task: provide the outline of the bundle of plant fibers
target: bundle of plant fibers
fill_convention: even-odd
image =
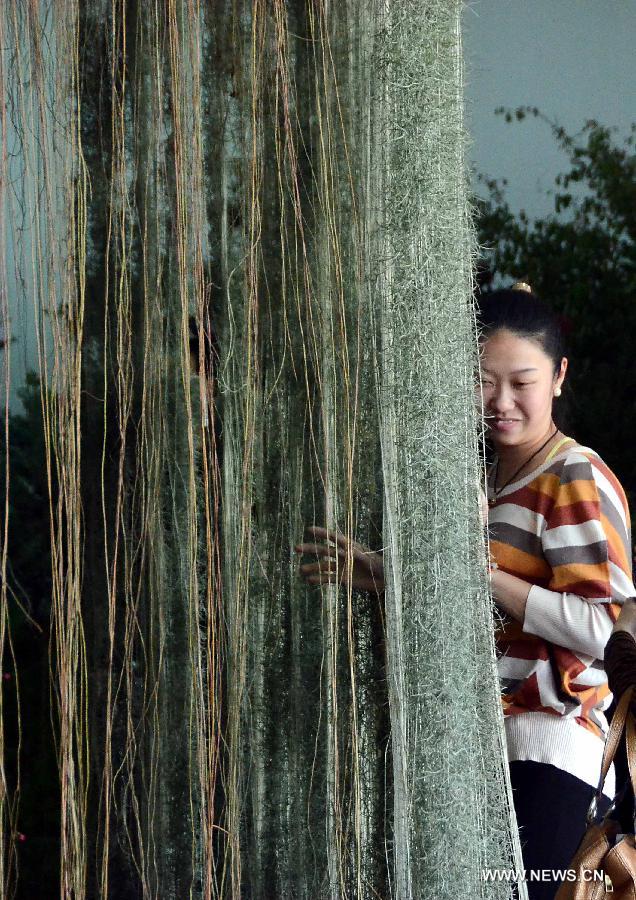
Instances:
[[[507,784],[478,501],[479,455],[473,396],[476,342],[471,303],[472,235],[465,192],[460,2],[448,0],[169,0],[139,4],[130,0],[7,0],[0,14],[0,78],[8,98],[3,115],[2,204],[18,238],[2,262],[2,303],[7,327],[30,314],[37,326],[49,489],[51,563],[50,680],[59,790],[59,896],[66,898],[410,898],[509,897],[511,886],[484,880],[482,869],[513,866],[516,842]],[[383,552],[387,587],[380,596],[353,590],[349,581],[311,588],[300,579],[294,547],[313,523]],[[29,804],[28,756],[3,740],[2,812],[4,896],[21,896],[20,804]],[[16,545],[4,515],[1,640],[5,660],[11,653],[10,608],[5,575]]]

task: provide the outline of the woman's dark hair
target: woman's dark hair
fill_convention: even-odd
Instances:
[[[504,328],[519,337],[535,341],[552,361],[556,373],[565,354],[564,340],[559,321],[552,311],[535,295],[526,289],[503,289],[480,293],[477,299],[477,320],[482,336],[487,337]]]

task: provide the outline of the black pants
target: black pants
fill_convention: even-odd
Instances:
[[[586,828],[586,814],[594,792],[593,788],[570,774],[550,765],[531,761],[516,761],[509,764],[515,809],[519,826],[524,866],[526,870],[527,887],[530,900],[553,900],[561,882],[553,879],[538,881],[530,880],[530,871],[568,869]],[[604,796],[598,810],[601,815],[609,808],[610,801]]]

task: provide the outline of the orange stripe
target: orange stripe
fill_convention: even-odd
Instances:
[[[499,541],[491,541],[490,546],[492,555],[500,568],[523,579],[537,579],[545,581],[549,579],[551,570],[548,564],[542,557],[538,557]]]
[[[571,591],[574,584],[580,584],[587,581],[591,583],[590,588],[591,592],[581,595],[592,597],[610,597],[609,573],[607,563],[598,564],[570,563],[555,567],[552,571],[552,577],[550,583],[552,589],[560,591]],[[598,593],[599,587],[604,587],[604,593]]]
[[[599,499],[598,489],[595,482],[591,480],[578,479],[567,484],[562,484],[555,501],[555,509],[581,502],[591,502],[598,503]]]
[[[533,492],[540,493],[548,496],[554,501],[559,491],[560,481],[560,477],[553,473],[544,473],[531,482],[528,486]]]

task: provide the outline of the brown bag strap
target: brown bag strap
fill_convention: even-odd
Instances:
[[[627,729],[627,754],[630,776],[636,795],[636,727],[632,717],[629,713],[630,703],[634,688],[632,684],[622,695],[614,713],[606,739],[603,755],[600,777],[596,792],[588,809],[587,820],[590,825],[595,819],[604,784],[608,773],[617,751],[623,732]]]
[[[626,731],[626,751],[629,773],[635,799],[636,797],[636,722],[632,713],[630,713],[627,718]]]
[[[601,790],[618,748],[620,740],[624,730],[628,716],[630,702],[634,688],[631,685],[622,695],[614,712],[605,744],[599,786]]]

